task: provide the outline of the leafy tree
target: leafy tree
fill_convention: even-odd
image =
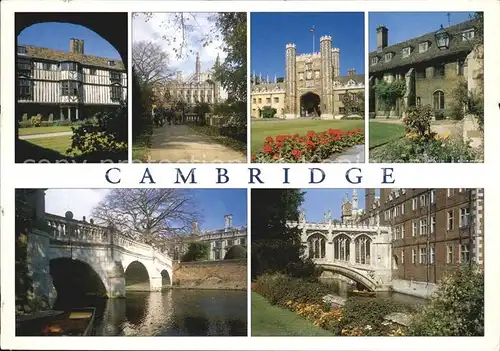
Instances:
[[[346,92],[343,97],[342,103],[343,103],[345,113],[344,114],[345,117],[355,114],[360,115],[364,115],[364,92],[350,93]]]
[[[132,137],[135,142],[141,135],[152,132],[153,121],[151,114],[152,105],[151,103],[152,93],[150,87],[140,85],[139,80],[135,72],[134,66],[132,69]]]
[[[113,227],[132,238],[150,244],[161,245],[162,241],[173,232],[190,230],[192,222],[197,218],[197,211],[193,200],[188,191],[181,189],[175,189],[140,188],[136,189],[112,189],[106,196],[92,211],[92,216],[102,224]]]
[[[209,248],[208,244],[200,242],[193,242],[188,244],[188,249],[181,259],[182,262],[188,262],[195,261],[208,260]]]
[[[252,248],[251,252],[252,260],[252,279],[264,273],[280,272],[297,277],[309,277],[315,274],[314,266],[310,260],[303,259],[303,249],[300,237],[300,230],[296,227],[290,227],[287,221],[298,221],[299,215],[299,207],[303,201],[303,193],[297,189],[252,189]]]
[[[445,278],[441,283],[436,294],[431,299],[429,303],[417,314],[413,317],[412,322],[409,328],[409,335],[422,336],[484,336],[484,271],[473,265],[464,265],[456,273]]]
[[[278,77],[277,79],[277,83],[281,83],[284,82],[285,78],[283,77]]]
[[[223,86],[235,100],[247,102],[247,16],[245,12],[223,12],[217,14],[214,21],[216,30],[221,33],[221,37],[223,41],[223,50],[227,55],[223,63],[217,68],[215,73],[217,78]]]

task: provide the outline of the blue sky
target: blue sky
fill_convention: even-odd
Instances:
[[[18,44],[25,45],[31,45],[64,51],[69,51],[69,43],[71,38],[80,39],[84,40],[84,50],[85,54],[98,56],[112,59],[121,60],[120,55],[112,45],[97,34],[83,26],[66,23],[49,22],[32,25],[21,32],[18,37]]]
[[[327,209],[331,210],[332,219],[336,219],[340,220],[341,216],[341,203],[348,192],[349,196],[349,199],[352,200],[352,193],[353,189],[301,189],[306,192],[304,196],[304,201],[302,206],[306,213],[306,220],[313,222],[322,222],[324,219],[324,214]],[[358,208],[364,209],[365,205],[365,193],[364,189],[357,189],[358,193]]]
[[[315,26],[315,51],[319,52],[319,41],[321,36],[326,35],[332,36],[332,46],[340,48],[340,75],[347,75],[347,70],[354,67],[357,73],[364,73],[364,13],[349,13],[251,13],[251,71],[258,75],[260,71],[264,79],[268,74],[271,80],[276,73],[278,77],[285,77],[285,48],[287,43],[295,43],[297,48],[297,54],[312,52],[313,48],[312,34],[309,29]]]
[[[369,15],[369,52],[376,51],[377,44],[376,28],[383,23],[388,29],[388,46],[429,33],[437,31],[442,24],[445,28],[448,24],[448,12],[391,12],[387,13],[383,12],[371,12]],[[464,21],[469,20],[469,15],[474,15],[474,12],[450,12],[450,24],[453,25]]]
[[[203,213],[203,218],[198,227],[203,230],[210,229],[222,229],[224,226],[224,215],[228,214],[232,214],[233,218],[232,222],[234,226],[247,226],[247,189],[191,189],[198,208]]]
[[[218,229],[224,228],[224,216],[227,214],[233,214],[233,226],[247,226],[247,189],[189,189],[197,210],[201,213],[202,217],[199,221],[199,230]],[[91,218],[92,209],[109,193],[110,189],[47,189],[45,198],[46,212],[60,216],[64,216],[68,210],[73,212],[75,219],[81,220],[84,215],[87,219]]]

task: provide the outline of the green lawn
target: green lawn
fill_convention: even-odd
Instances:
[[[251,124],[251,148],[252,152],[256,152],[262,148],[266,137],[270,136],[274,138],[279,135],[300,133],[298,134],[304,134],[312,130],[318,132],[322,132],[327,130],[330,128],[334,129],[351,130],[358,128],[364,129],[364,120],[291,120],[287,121],[279,120],[280,121],[262,122],[253,121]]]
[[[53,133],[62,132],[71,132],[71,126],[48,126],[46,127],[35,127],[23,128],[19,128],[19,135],[21,136],[39,134]]]
[[[42,147],[46,149],[50,149],[60,153],[62,155],[67,156],[66,151],[71,145],[71,134],[66,136],[61,136],[41,138],[31,139],[25,140],[28,142],[35,145]]]
[[[315,326],[309,322],[297,315],[293,312],[276,306],[272,306],[264,297],[252,291],[251,300],[251,312],[252,336],[334,336],[334,334]]]
[[[386,123],[382,122],[370,121],[369,124],[369,147],[372,148],[386,143],[404,136],[405,126],[401,124]]]

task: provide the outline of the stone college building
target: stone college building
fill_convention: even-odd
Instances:
[[[122,61],[84,54],[84,41],[79,39],[69,39],[69,51],[61,51],[29,45],[18,44],[16,55],[17,119],[28,119],[40,113],[43,120],[52,119],[73,121],[93,116],[97,112],[117,107],[123,101],[127,99],[127,74]]]
[[[264,107],[276,108],[276,117],[280,118],[293,119],[303,117],[318,117],[322,119],[341,119],[344,115],[343,100],[347,93],[351,99],[359,99],[358,93],[364,93],[364,74],[356,74],[355,69],[350,69],[347,76],[340,76],[340,49],[332,47],[332,36],[321,36],[320,41],[320,52],[297,54],[295,44],[286,44],[286,75],[283,82],[278,82],[276,76],[274,82],[262,81],[262,75],[258,80],[254,73],[251,97],[251,118],[261,118],[261,112]]]
[[[440,29],[406,41],[389,45],[389,29],[384,24],[377,27],[377,50],[369,53],[369,109],[371,118],[400,118],[405,110],[409,107],[430,105],[436,113],[449,117],[451,113],[451,106],[454,100],[452,92],[457,86],[461,79],[466,80],[469,91],[474,90],[478,83],[477,79],[482,69],[475,48],[475,40],[482,24],[476,20],[470,20],[455,25]],[[404,95],[397,98],[397,103],[388,104],[376,95],[376,87],[383,82],[391,84],[397,80],[404,81]]]

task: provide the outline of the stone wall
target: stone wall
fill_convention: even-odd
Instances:
[[[173,284],[175,287],[209,289],[238,289],[245,290],[247,287],[247,259],[237,260],[227,260],[213,261],[191,262],[175,263],[173,269]]]
[[[392,291],[418,297],[428,298],[438,289],[438,284],[415,281],[408,280],[394,279],[392,282]]]

